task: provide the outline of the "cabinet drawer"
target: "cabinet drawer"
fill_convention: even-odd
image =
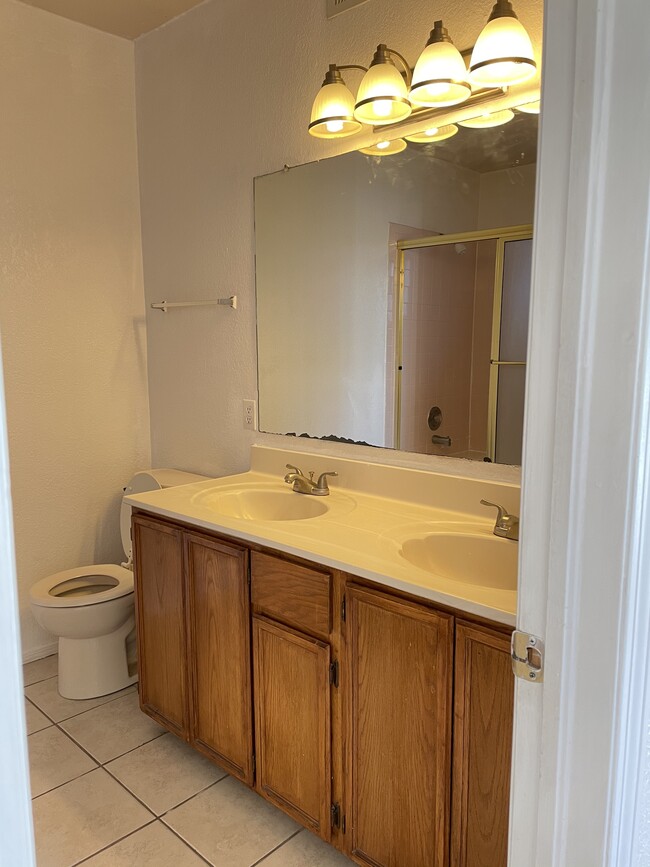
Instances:
[[[257,552],[252,552],[251,567],[252,600],[254,611],[279,620],[302,631],[327,639],[331,630],[330,574],[310,569],[282,559]]]

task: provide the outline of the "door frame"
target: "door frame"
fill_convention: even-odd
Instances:
[[[0,717],[0,818],[0,861],[4,864],[19,864],[25,867],[35,867],[35,859],[23,690],[22,664],[18,609],[17,577],[14,546],[11,489],[10,483],[8,446],[2,366],[0,352],[0,561],[3,565],[0,590],[0,694],[4,698]]]
[[[650,84],[644,65],[650,33],[650,7],[642,0],[622,0],[597,4],[590,0],[545,0],[544,73],[531,300],[523,470],[518,627],[546,639],[546,671],[543,686],[516,681],[509,862],[512,867],[626,867],[649,863],[640,832],[647,831],[650,795],[643,779],[649,770],[647,725],[650,688],[650,536],[647,513],[650,508],[650,266],[648,259],[650,228],[650,152],[642,145],[650,136]]]

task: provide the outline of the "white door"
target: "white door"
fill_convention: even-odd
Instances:
[[[644,0],[546,0],[543,107],[538,182],[524,452],[521,559],[518,627],[543,637],[547,647],[544,685],[517,682],[509,864],[513,867],[627,867],[650,864],[648,746],[650,546],[647,539],[650,376],[649,278],[650,80],[647,63],[650,40],[650,5]]]

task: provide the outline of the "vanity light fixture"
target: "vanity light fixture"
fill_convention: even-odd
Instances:
[[[467,79],[468,73],[462,56],[449,37],[447,28],[443,27],[443,22],[440,20],[435,22],[428,41],[415,66],[409,96],[412,103],[417,106],[432,107],[440,107],[458,104],[465,101],[471,94],[471,87]]]
[[[496,111],[491,113],[487,112],[478,116],[458,121],[461,126],[474,129],[483,129],[500,126],[506,124],[514,118],[514,112],[508,108],[500,111]]]
[[[370,146],[359,149],[359,152],[368,155],[381,157],[399,153],[406,149],[408,143],[403,139],[399,138],[391,141],[388,140],[380,141]]]
[[[540,114],[541,106],[541,100],[536,100],[531,102],[516,106],[517,111],[518,111],[530,114]]]
[[[376,125],[391,124],[406,118],[412,113],[412,107],[408,97],[407,85],[411,82],[411,69],[401,54],[389,48],[384,44],[379,44],[370,66],[361,82],[354,111],[354,118],[361,123]],[[397,59],[404,68],[405,78],[399,71],[393,58]]]
[[[314,100],[309,127],[309,134],[319,138],[332,139],[345,137],[356,133],[362,129],[362,124],[354,118],[354,96],[345,84],[341,74],[341,70],[352,69],[360,69],[366,71],[365,67],[353,65],[339,66],[331,64],[326,74],[322,86]]]
[[[476,128],[495,126],[511,120],[513,107],[530,114],[540,110],[534,103],[540,92],[538,87],[510,88],[532,77],[537,69],[530,36],[517,18],[510,0],[496,0],[487,23],[473,48],[461,53],[452,42],[442,20],[436,20],[428,41],[413,70],[401,54],[383,43],[378,45],[369,68],[355,64],[330,66],[312,107],[308,133],[318,138],[337,139],[360,133],[364,125],[422,130],[405,136],[410,141],[440,141],[451,136],[453,132],[432,139],[431,129],[451,126],[458,122]],[[341,71],[356,69],[364,72],[356,98],[346,85]],[[480,117],[457,121],[457,117],[472,115],[475,104]],[[487,104],[494,105],[495,110],[491,114]],[[465,59],[471,53],[468,70]]]
[[[485,87],[506,86],[522,82],[534,75],[536,70],[533,48],[529,35],[517,18],[510,0],[496,0],[488,21],[478,38],[472,52],[469,69],[471,82],[478,86]]]
[[[458,128],[454,123],[439,127],[431,127],[421,132],[406,135],[405,139],[410,142],[419,143],[428,143],[441,141],[450,138],[458,132]]]

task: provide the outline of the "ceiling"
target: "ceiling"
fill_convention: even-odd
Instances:
[[[484,173],[535,163],[537,158],[538,115],[515,112],[515,117],[507,124],[497,127],[478,130],[460,127],[457,135],[440,143],[420,146],[437,158],[460,165],[477,172]]]
[[[202,0],[21,0],[25,3],[109,33],[129,39],[133,39],[158,27],[204,1]]]

